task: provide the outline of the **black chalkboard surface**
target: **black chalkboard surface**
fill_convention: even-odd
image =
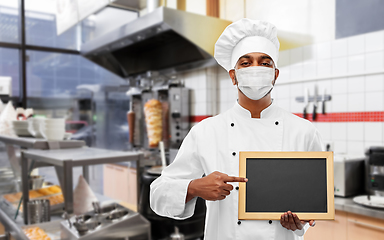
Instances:
[[[287,211],[291,211],[297,214],[301,220],[318,219],[329,220],[334,219],[333,166],[333,156],[332,152],[240,152],[240,177],[248,177],[248,183],[240,183],[239,200],[239,219],[271,219],[278,220],[283,213]]]

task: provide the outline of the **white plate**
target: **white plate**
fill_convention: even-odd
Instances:
[[[25,130],[23,129],[27,130],[28,128],[28,126],[13,126],[14,129],[22,129]]]
[[[370,196],[370,200],[368,200],[367,195],[362,195],[364,196],[358,196],[354,198],[353,199],[354,202],[368,207],[379,208],[384,209],[384,197],[376,196]]]
[[[15,134],[19,136],[20,137],[33,137],[28,130],[29,129],[14,129]]]

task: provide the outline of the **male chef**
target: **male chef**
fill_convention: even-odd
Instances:
[[[238,92],[238,100],[231,109],[219,115],[206,119],[194,126],[186,137],[173,163],[162,171],[162,175],[151,184],[150,204],[152,209],[158,214],[176,219],[186,219],[193,215],[197,196],[206,200],[207,208],[205,232],[205,240],[226,240],[269,239],[284,240],[302,239],[305,232],[314,221],[307,223],[298,219],[297,215],[289,211],[282,215],[280,221],[254,220],[238,221],[238,182],[247,182],[245,178],[236,177],[239,173],[239,151],[322,151],[320,136],[317,131],[309,121],[298,117],[278,107],[271,98],[271,91],[279,74],[276,64],[278,60],[279,43],[275,26],[267,22],[247,19],[241,19],[227,27],[217,41],[215,47],[215,58],[220,65],[228,71],[233,84],[237,86]]]

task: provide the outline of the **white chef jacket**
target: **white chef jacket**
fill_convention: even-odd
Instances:
[[[162,175],[151,184],[150,203],[152,209],[159,215],[181,220],[193,216],[196,198],[185,204],[187,189],[191,180],[199,178],[204,174],[208,175],[213,172],[218,171],[233,176],[239,176],[239,151],[323,151],[319,133],[309,121],[298,117],[280,108],[273,103],[261,112],[260,118],[251,118],[251,113],[236,102],[232,108],[224,113],[204,120],[193,127],[184,140],[173,163],[163,170]],[[205,227],[205,240],[212,240],[244,240],[253,239],[300,240],[310,225],[306,224],[302,230],[290,231],[281,226],[280,221],[252,220],[238,220],[238,193],[236,189],[237,183],[231,183],[235,188],[224,200],[212,201],[206,201],[207,209]]]

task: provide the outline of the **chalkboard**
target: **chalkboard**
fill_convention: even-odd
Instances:
[[[248,183],[240,183],[239,196],[239,219],[265,219],[278,220],[283,213],[287,211],[291,211],[295,213],[303,220],[317,219],[328,220],[334,219],[334,209],[333,156],[332,152],[240,152],[240,177],[248,177]]]

